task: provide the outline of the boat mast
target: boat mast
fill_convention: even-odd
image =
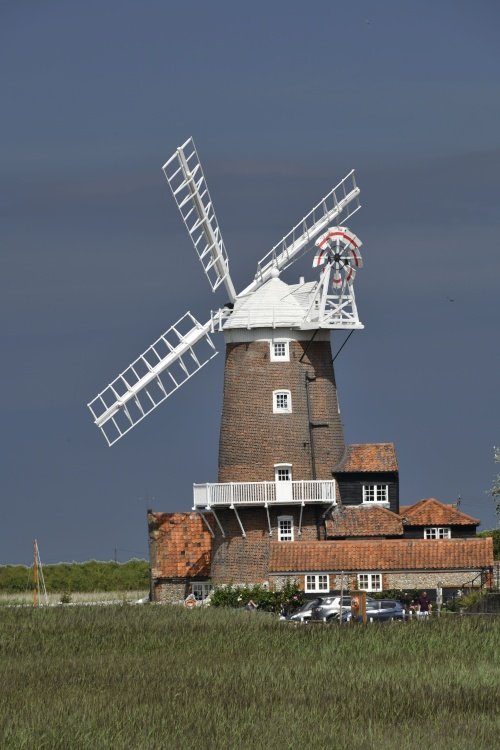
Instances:
[[[40,595],[43,594],[44,599],[43,603],[47,606],[49,602],[44,579],[42,566],[37,542],[35,538],[33,548],[33,606],[36,607],[42,606],[41,598]]]

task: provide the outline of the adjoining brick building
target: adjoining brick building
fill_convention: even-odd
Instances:
[[[207,515],[204,520],[198,513],[148,513],[152,568],[153,600],[164,602],[179,602],[192,592],[197,599],[205,597],[212,585],[258,583],[278,588],[294,580],[307,595],[339,591],[342,583],[345,588],[360,588],[370,591],[442,587],[450,590],[489,584],[493,562],[492,539],[476,537],[477,520],[459,511],[454,507],[430,498],[402,508],[400,514],[378,506],[336,506],[322,520],[319,540],[312,535],[291,541],[274,541],[256,511],[253,525],[248,514],[242,518],[251,530],[244,538],[238,525],[226,527],[226,534],[232,547],[227,567],[224,558],[219,561],[220,579],[215,578],[212,563],[215,519]]]
[[[207,593],[210,576],[211,552],[211,537],[201,516],[196,513],[165,513],[148,511],[149,541],[151,568],[151,594],[154,601],[170,603],[185,599],[188,594],[193,593],[201,598]]]
[[[476,538],[478,520],[432,498],[401,508],[399,501],[399,471],[393,443],[345,445],[330,347],[330,330],[306,325],[313,284],[288,285],[274,277],[250,295],[239,297],[225,326],[226,354],[217,483],[194,486],[193,513],[173,514],[149,513],[149,524],[153,597],[159,601],[180,600],[192,591],[199,599],[211,585],[258,584],[278,587],[293,579],[310,595],[338,590],[342,574],[346,585],[372,591],[394,588],[458,588],[487,579],[493,560],[491,540]]]

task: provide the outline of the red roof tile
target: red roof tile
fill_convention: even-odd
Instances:
[[[492,538],[476,538],[467,540],[394,540],[291,542],[271,542],[270,563],[269,568],[270,572],[327,572],[375,570],[473,570],[484,567],[490,567],[493,563]]]
[[[201,577],[210,576],[211,552],[212,538],[200,515],[196,513],[168,513],[150,512],[148,515],[150,539],[152,543],[152,578]],[[211,517],[207,515],[209,523]]]
[[[401,517],[387,509],[377,506],[359,505],[361,506],[338,506],[332,510],[331,515],[325,522],[327,537],[333,537],[401,536],[403,532],[403,526]]]
[[[346,456],[335,470],[337,472],[398,472],[398,466],[394,443],[374,443],[372,444],[353,444],[346,447]]]
[[[448,504],[444,504],[433,498],[428,498],[418,502],[411,506],[405,506],[400,509],[400,515],[404,517],[406,526],[427,526],[478,525],[481,521],[457,510],[454,506]]]

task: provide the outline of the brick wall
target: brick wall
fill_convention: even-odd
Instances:
[[[302,525],[302,534],[298,536],[298,528],[300,513],[300,505],[287,506],[268,508],[273,533],[270,537],[267,515],[264,507],[248,507],[238,508],[238,513],[247,536],[243,537],[234,511],[229,509],[217,509],[217,515],[226,535],[224,539],[216,523],[216,535],[212,543],[212,556],[211,579],[214,584],[262,583],[268,580],[269,550],[270,540],[278,540],[278,516],[285,515],[293,516],[294,524],[294,538],[300,545],[300,541],[316,541],[324,538],[324,524],[321,519],[325,507],[308,505],[303,508]]]
[[[428,589],[436,589],[439,585],[444,588],[459,589],[469,586],[471,581],[479,575],[480,571],[449,571],[445,572],[433,571],[411,571],[383,573],[382,578],[383,590],[395,589],[399,590]],[[269,576],[269,587],[279,590],[288,582],[296,582],[303,591],[305,586],[305,575],[290,574],[290,575],[281,574]],[[357,573],[344,574],[343,586],[346,592],[355,590],[357,586]],[[330,574],[330,592],[339,592],[341,587],[341,574]],[[480,587],[480,578],[476,579],[475,586]]]
[[[182,602],[187,597],[190,592],[190,581],[176,582],[161,580],[154,580],[153,585],[153,602],[173,604]]]
[[[404,589],[423,588],[436,588],[439,582],[443,588],[460,588],[470,585],[470,582],[479,575],[480,570],[472,571],[427,572],[410,572],[392,573],[387,575],[388,588]],[[474,584],[480,587],[480,580],[478,577]]]
[[[229,343],[226,347],[224,394],[219,449],[219,481],[274,481],[274,463],[291,463],[293,479],[324,479],[332,479],[331,471],[344,452],[343,432],[338,407],[330,341],[313,341],[300,361],[308,344],[304,341],[290,341],[290,362],[271,362],[269,341],[254,341],[246,343]],[[290,389],[292,402],[292,414],[273,414],[273,390]],[[311,421],[317,425],[310,430],[308,414],[308,400]],[[283,331],[285,336],[291,331]]]
[[[148,515],[149,545],[151,573],[152,580],[179,578],[201,579],[209,574],[210,567],[210,558],[212,539],[200,515],[196,513],[168,513],[156,512],[149,510]],[[209,515],[210,521],[213,525],[213,518]]]

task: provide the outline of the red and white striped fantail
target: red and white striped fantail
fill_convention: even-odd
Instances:
[[[315,244],[318,249],[313,261],[313,267],[318,267],[329,263],[333,269],[332,287],[339,288],[345,283],[352,285],[358,268],[362,267],[363,263],[359,249],[362,244],[358,237],[345,227],[331,227],[322,235],[318,239]],[[345,278],[342,278],[342,271]]]

